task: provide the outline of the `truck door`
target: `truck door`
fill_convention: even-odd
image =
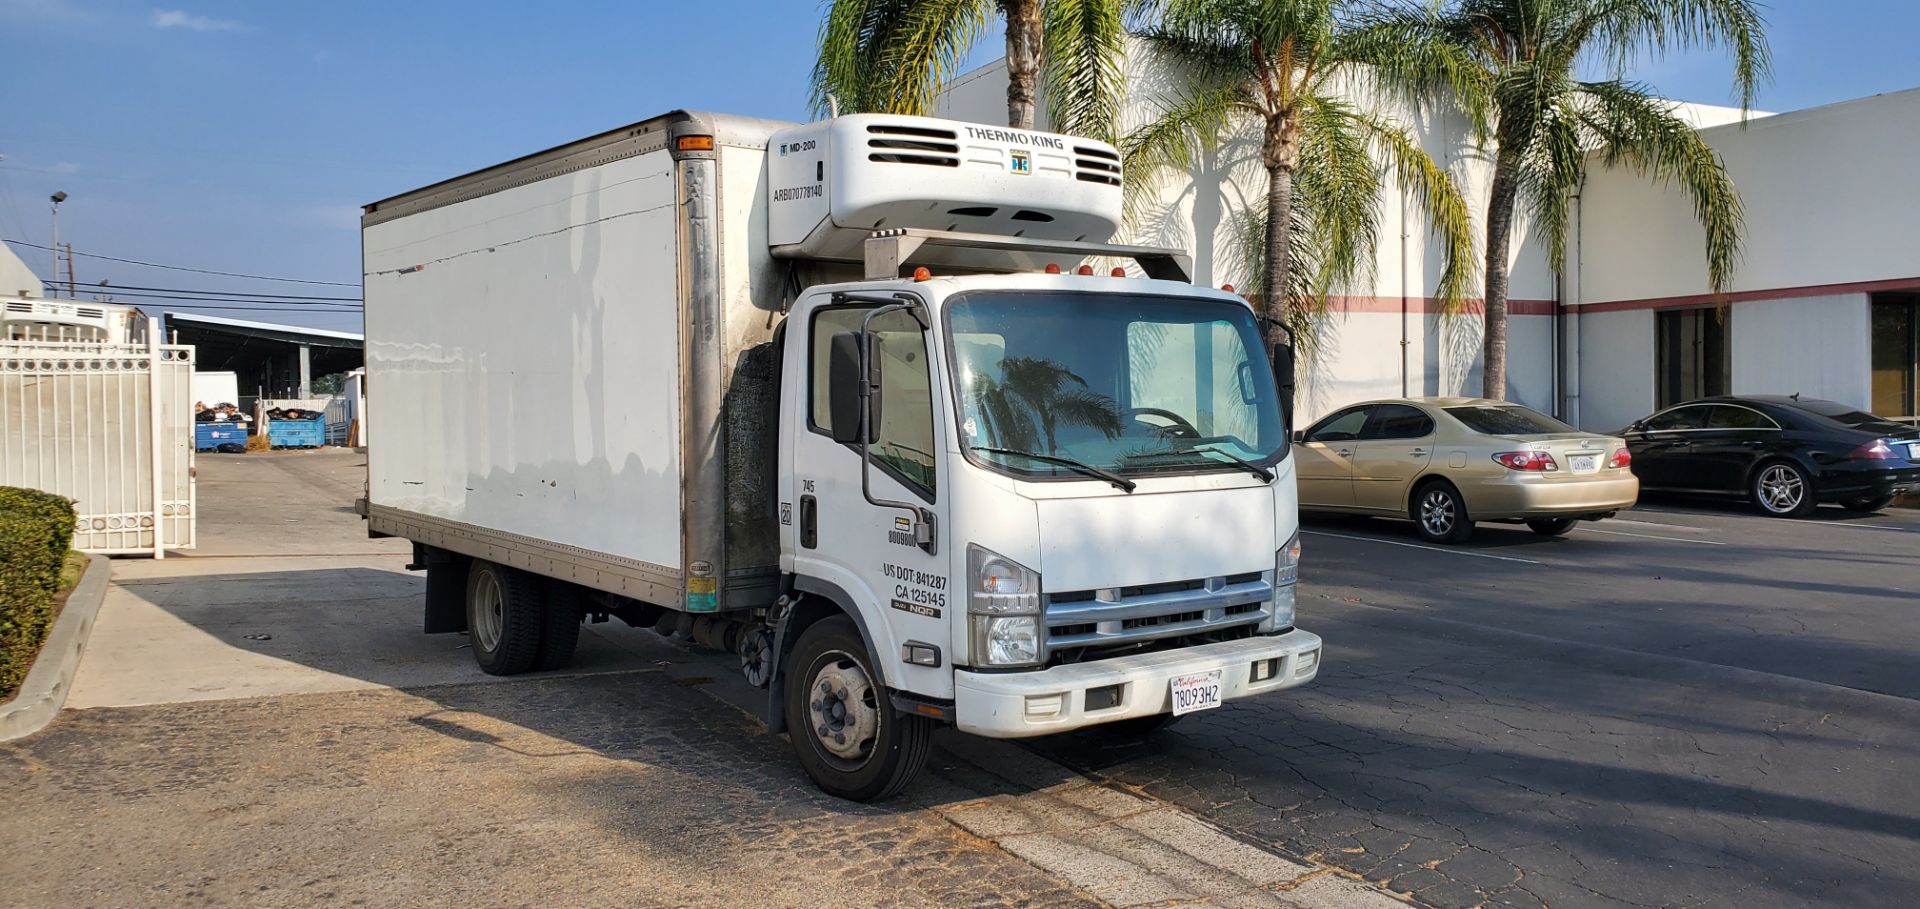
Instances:
[[[790,412],[782,447],[790,450],[791,473],[782,487],[782,523],[799,589],[835,587],[872,643],[882,681],[890,687],[941,698],[951,697],[951,609],[957,608],[948,575],[950,541],[940,499],[942,466],[935,453],[943,450],[935,376],[929,354],[932,337],[909,312],[883,313],[872,321],[879,377],[877,434],[870,447],[870,487],[873,498],[912,503],[934,512],[932,545],[925,548],[915,540],[913,515],[902,509],[872,504],[863,493],[859,446],[835,442],[830,432],[829,362],[833,336],[859,330],[876,303],[830,304],[824,298],[818,306],[798,308],[789,330],[787,387],[797,391],[783,404]],[[907,643],[937,647],[938,665],[920,663],[903,662]]]

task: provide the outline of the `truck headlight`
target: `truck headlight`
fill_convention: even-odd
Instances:
[[[1038,573],[1008,558],[971,543],[968,548],[967,601],[971,633],[971,653],[975,664],[1002,667],[1037,665],[1043,661],[1044,643],[1042,639],[1040,581]]]
[[[1273,577],[1273,596],[1272,609],[1267,621],[1262,623],[1260,631],[1269,632],[1292,626],[1295,619],[1301,547],[1299,534],[1296,532],[1283,548],[1276,553]]]

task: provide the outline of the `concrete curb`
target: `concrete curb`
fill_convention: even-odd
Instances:
[[[110,581],[111,565],[107,556],[93,555],[86,571],[69,596],[16,697],[0,708],[0,742],[16,739],[38,732],[50,722],[63,705]]]

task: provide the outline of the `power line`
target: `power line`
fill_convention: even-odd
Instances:
[[[232,304],[237,308],[248,308],[252,306],[273,307],[289,311],[346,312],[359,312],[362,308],[361,303],[291,300],[254,300],[203,296],[125,292],[112,288],[97,290],[89,289],[89,292],[109,295],[115,298],[114,302],[121,298],[133,300],[166,300],[220,304]],[[58,282],[43,282],[48,289],[56,290],[65,286],[66,281]]]
[[[360,297],[332,297],[312,295],[287,295],[201,289],[187,289],[114,284],[110,282],[74,282],[75,287],[96,288],[104,292],[141,291],[157,293],[173,293],[200,296],[247,297],[277,300],[362,302]]]
[[[155,263],[103,255],[95,253],[76,253],[76,255],[86,255],[92,258],[140,266],[219,276],[290,283],[347,287],[359,287],[359,283],[320,281],[236,273]],[[0,242],[4,242],[51,252],[53,248],[16,239],[0,238]]]

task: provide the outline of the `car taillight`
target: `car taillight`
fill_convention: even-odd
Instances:
[[[1559,469],[1557,463],[1549,453],[1536,451],[1495,452],[1492,457],[1495,461],[1510,469],[1520,471],[1554,472]]]
[[[1855,448],[1848,456],[1853,459],[1867,459],[1874,460],[1893,459],[1895,455],[1892,449],[1885,440],[1878,439]]]
[[[1615,451],[1608,462],[1609,468],[1625,468],[1630,466],[1631,462],[1631,456],[1629,450],[1624,447]]]

